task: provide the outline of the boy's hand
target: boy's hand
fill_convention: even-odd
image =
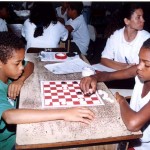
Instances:
[[[95,77],[93,76],[88,76],[90,77],[85,77],[81,79],[80,84],[81,89],[85,95],[95,93],[97,84],[97,81]]]
[[[19,96],[20,91],[22,86],[23,86],[24,82],[23,81],[18,79],[19,80],[14,81],[9,85],[8,90],[8,96],[10,99],[14,99],[15,100],[17,96]]]
[[[65,109],[64,118],[65,121],[75,121],[82,122],[88,124],[92,123],[91,122],[91,120],[93,120],[95,115],[94,114],[92,111],[85,107],[77,107],[73,108]]]

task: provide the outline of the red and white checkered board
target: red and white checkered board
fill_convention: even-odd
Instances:
[[[69,80],[65,81],[41,81],[41,85],[42,101],[42,106],[45,107],[66,107],[83,106],[91,106],[100,105],[104,105],[103,101],[102,100],[98,94],[96,91],[96,93],[91,95],[92,96],[85,96],[82,92],[79,85],[79,80]]]

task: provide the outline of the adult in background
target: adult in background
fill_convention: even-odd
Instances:
[[[31,47],[50,48],[55,48],[59,47],[59,44],[60,40],[65,41],[68,37],[68,32],[64,25],[60,23],[57,19],[55,12],[55,11],[51,2],[36,2],[38,3],[34,3],[34,5],[32,9],[31,8],[31,13],[29,19],[27,19],[24,23],[22,30],[22,35],[25,39],[27,41],[27,45],[26,49],[30,48]]]
[[[108,67],[118,70],[124,69],[130,67],[135,64],[139,64],[139,51],[144,41],[148,39],[150,35],[147,31],[143,30],[145,19],[144,21],[143,14],[144,16],[143,10],[140,5],[137,4],[139,3],[126,3],[123,5],[123,9],[121,9],[121,13],[119,10],[118,13],[121,17],[116,17],[118,16],[115,12],[115,17],[111,18],[113,19],[107,29],[107,35],[110,35],[107,40],[106,45],[102,53],[100,63]],[[116,26],[117,30],[113,28]]]

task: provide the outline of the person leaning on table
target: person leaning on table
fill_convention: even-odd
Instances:
[[[94,117],[94,113],[90,110],[88,108],[82,107],[77,107],[66,109],[53,109],[49,110],[27,109],[16,109],[16,99],[18,96],[23,85],[25,80],[32,74],[33,70],[33,64],[30,62],[24,62],[25,53],[25,49],[24,44],[17,36],[11,33],[7,32],[1,32],[0,35],[0,150],[10,150],[14,148],[15,142],[15,138],[16,132],[14,128],[13,129],[14,125],[19,124],[34,123],[47,121],[54,120],[77,121],[82,122],[88,124],[92,121]],[[25,64],[25,66],[22,65]]]
[[[127,69],[122,70],[113,72],[100,72],[97,74],[87,77],[82,78],[80,84],[81,88],[85,94],[91,92],[90,95],[91,93],[96,91],[96,88],[97,82],[103,81],[107,81],[126,78],[135,77],[136,84],[135,84],[133,92],[130,103],[129,107],[128,103],[124,97],[120,95],[117,91],[116,96],[116,100],[118,101],[120,108],[122,118],[128,130],[132,131],[133,132],[141,130],[143,133],[143,137],[139,139],[135,142],[131,143],[135,150],[149,150],[150,148],[150,38],[143,43],[143,45],[140,50],[139,55],[139,59],[140,61],[138,65],[135,65]],[[91,88],[93,90],[88,90]]]

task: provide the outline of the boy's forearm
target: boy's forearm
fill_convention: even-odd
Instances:
[[[135,77],[136,75],[137,66],[136,65],[131,67],[130,68],[117,71],[113,72],[100,72],[94,75],[94,77],[98,80],[96,81],[102,82],[114,80],[119,80],[131,78]]]
[[[33,72],[34,68],[34,64],[32,62],[28,62],[24,69],[24,71],[22,75],[18,80],[20,80],[24,82]]]

